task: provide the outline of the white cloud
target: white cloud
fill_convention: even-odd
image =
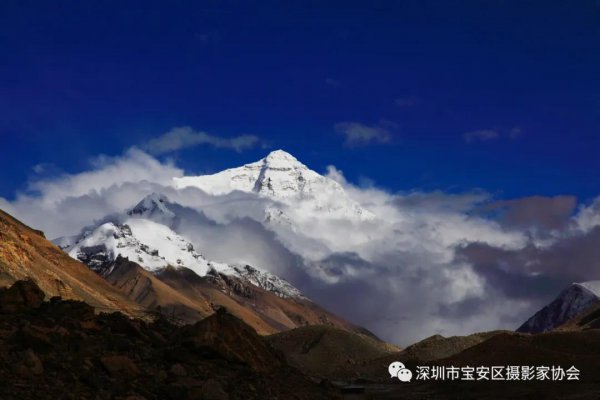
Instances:
[[[173,177],[183,176],[183,171],[169,162],[162,163],[139,149],[131,148],[121,156],[114,157],[100,156],[91,161],[91,169],[75,174],[63,174],[57,177],[36,180],[30,183],[27,192],[18,194],[12,203],[0,198],[1,206],[26,223],[44,231],[49,238],[75,233],[82,227],[89,224],[95,219],[130,206],[154,188],[170,185]]]
[[[254,135],[243,135],[227,138],[211,135],[205,132],[195,130],[187,126],[185,127],[177,127],[172,129],[168,132],[156,138],[151,139],[147,143],[143,145],[143,148],[153,154],[159,155],[187,148],[205,144],[218,148],[230,149],[239,152],[262,144],[260,138]]]
[[[363,146],[375,143],[387,143],[391,141],[392,137],[391,133],[387,125],[390,124],[372,125],[367,125],[357,122],[341,122],[334,125],[335,130],[345,136],[345,145],[351,147]]]
[[[35,181],[29,184],[30,191],[38,192],[45,205],[52,205],[68,197],[76,197],[98,193],[112,186],[118,185],[129,182],[137,182],[146,181],[158,184],[170,183],[173,176],[183,176],[183,171],[170,163],[162,163],[137,148],[131,148],[122,156],[112,157],[100,156],[90,161],[94,169],[75,174],[65,174],[53,179]]]
[[[338,169],[333,165],[328,165],[326,168],[326,172],[325,176],[337,182],[342,185],[346,185],[347,182],[344,175],[342,171]]]
[[[404,345],[436,333],[452,335],[499,328],[513,329],[535,310],[536,305],[526,298],[513,298],[499,287],[485,270],[485,265],[457,255],[458,250],[469,244],[481,244],[504,253],[516,253],[532,245],[531,233],[519,227],[508,228],[475,212],[482,203],[493,201],[487,192],[456,194],[414,191],[394,194],[373,185],[362,187],[348,182],[342,171],[333,166],[328,166],[326,176],[338,182],[353,200],[377,216],[375,220],[353,221],[299,218],[292,229],[283,225],[266,229],[262,224],[266,206],[277,206],[292,215],[306,211],[301,205],[284,205],[246,193],[237,192],[215,197],[194,188],[176,190],[171,184],[172,178],[183,176],[185,172],[170,162],[161,162],[139,149],[130,149],[120,157],[96,157],[90,170],[34,182],[27,193],[18,194],[14,201],[0,200],[0,207],[30,225],[43,230],[52,238],[76,233],[82,227],[111,213],[123,211],[151,192],[162,192],[173,201],[202,213],[182,219],[180,230],[192,240],[197,249],[215,260],[252,263],[286,277],[316,301],[349,320],[364,325],[385,339]],[[600,199],[578,211],[568,229],[588,232],[600,223]],[[331,192],[322,204],[337,201],[336,192]]]
[[[250,263],[283,275],[325,306],[351,320],[364,325],[386,339],[405,344],[437,332],[448,334],[468,333],[467,329],[477,330],[507,326],[501,314],[490,316],[488,309],[466,312],[462,315],[444,315],[439,309],[454,309],[469,301],[490,302],[494,295],[502,302],[507,300],[490,290],[468,263],[454,261],[454,247],[466,242],[478,241],[505,248],[519,248],[525,240],[522,234],[506,232],[493,222],[468,215],[468,209],[484,199],[484,194],[449,195],[439,192],[429,194],[416,192],[394,195],[376,187],[360,187],[350,184],[338,168],[329,166],[327,176],[338,182],[353,199],[378,216],[376,220],[357,222],[299,217],[292,230],[274,226],[274,232],[263,227],[264,209],[271,204],[293,215],[306,212],[302,206],[284,205],[239,192],[221,196],[212,196],[194,188],[176,190],[171,185],[172,177],[183,175],[183,171],[170,163],[162,163],[141,150],[132,149],[119,157],[96,157],[90,170],[34,182],[29,193],[18,195],[15,201],[0,200],[0,206],[28,224],[44,230],[50,238],[77,233],[79,229],[109,214],[123,211],[151,192],[163,192],[173,201],[201,212],[209,218],[203,223],[193,223],[194,218],[185,218],[179,228],[208,257],[221,261]],[[321,199],[323,205],[336,201],[336,192],[330,192],[331,199]]]
[[[489,199],[489,194],[480,192],[457,194],[410,192],[406,194],[393,194],[375,187],[359,187],[347,182],[341,170],[329,165],[326,176],[341,184],[351,197],[377,216],[376,220],[350,223],[322,220],[295,223],[296,236],[280,236],[287,245],[309,259],[307,271],[313,277],[304,289],[315,299],[339,314],[367,327],[388,340],[405,345],[432,334],[465,334],[480,330],[503,328],[512,329],[521,323],[527,311],[523,302],[518,302],[518,314],[502,309],[501,303],[512,304],[510,299],[494,290],[468,263],[456,259],[455,248],[466,243],[479,242],[506,249],[520,249],[528,243],[528,238],[523,232],[505,231],[497,222],[469,214],[478,206]],[[326,247],[315,248],[310,240]],[[490,314],[492,308],[498,312]]]
[[[590,231],[594,228],[600,225],[600,197],[596,197],[589,205],[581,207],[573,219],[575,228],[580,231],[586,233]]]

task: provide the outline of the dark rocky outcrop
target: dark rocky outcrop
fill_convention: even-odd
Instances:
[[[4,288],[0,290],[0,312],[4,313],[9,312],[14,312],[32,308],[36,308],[40,306],[44,300],[45,296],[44,292],[31,280],[26,280],[22,281],[18,281],[9,288]]]
[[[32,282],[17,282],[14,286],[0,294],[3,312],[0,316],[0,399],[139,399],[212,399],[216,400],[253,399],[319,399],[338,398],[337,390],[320,386],[286,364],[281,355],[250,327],[224,309],[193,325],[177,326],[158,315],[154,320],[133,319],[120,313],[95,315],[92,307],[83,302],[54,298],[47,302],[41,302],[45,294]]]

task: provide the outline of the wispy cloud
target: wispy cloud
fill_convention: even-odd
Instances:
[[[483,130],[479,130],[466,132],[463,136],[465,141],[468,143],[470,143],[477,140],[482,141],[487,141],[499,138],[500,135],[497,130],[489,129],[485,129]]]
[[[395,124],[388,122],[383,122],[377,125],[366,125],[359,122],[341,122],[334,125],[335,130],[345,136],[345,146],[352,147],[365,146],[370,144],[379,143],[388,143],[391,141],[392,137],[390,130]]]
[[[515,139],[522,135],[522,130],[520,126],[515,126],[510,129],[483,129],[471,131],[464,133],[463,137],[466,143],[471,143],[475,141],[489,141],[501,138]]]
[[[201,145],[209,145],[218,148],[230,149],[239,152],[260,145],[262,142],[260,138],[254,135],[243,135],[226,138],[212,135],[202,131],[197,131],[188,126],[183,127],[177,127],[162,135],[152,139],[145,143],[142,148],[153,154],[158,155],[196,146]]]

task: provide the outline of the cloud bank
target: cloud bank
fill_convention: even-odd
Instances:
[[[286,206],[251,194],[236,192],[219,196],[209,195],[196,188],[175,189],[171,184],[173,177],[183,176],[185,172],[170,162],[162,162],[142,150],[133,148],[116,157],[98,157],[91,162],[90,170],[32,182],[27,192],[18,194],[13,202],[0,198],[0,207],[30,225],[45,231],[49,238],[73,234],[95,221],[133,206],[150,192],[161,192],[179,205],[184,216],[177,229],[210,259],[228,262],[246,262],[269,270],[286,278],[317,302],[355,323],[365,326],[386,340],[405,345],[433,334],[454,335],[501,328],[514,329],[572,281],[600,279],[600,198],[587,205],[578,205],[572,196],[545,197],[535,196],[519,199],[499,200],[482,191],[460,194],[415,191],[392,193],[374,186],[360,187],[348,182],[341,171],[333,166],[328,167],[326,175],[340,184],[352,199],[377,216],[374,220],[357,221],[301,219],[293,226],[264,224],[265,207],[278,207],[287,212]]]

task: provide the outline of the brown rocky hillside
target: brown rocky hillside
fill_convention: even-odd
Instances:
[[[18,280],[33,279],[45,293],[48,297],[59,296],[65,299],[82,300],[99,309],[110,310],[121,310],[126,313],[136,314],[144,308],[132,301],[120,291],[108,283],[81,263],[71,258],[60,249],[45,238],[42,232],[32,229],[0,210],[0,287],[9,286]]]

